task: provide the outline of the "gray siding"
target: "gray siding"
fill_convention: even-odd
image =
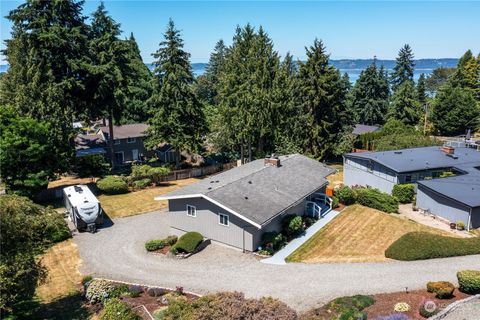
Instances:
[[[397,177],[393,171],[377,163],[373,162],[370,165],[368,161],[359,159],[344,158],[344,184],[348,186],[352,186],[356,185],[374,187],[384,192],[391,193],[393,187],[397,182]]]
[[[419,185],[417,191],[417,207],[424,210],[430,210],[431,213],[442,218],[446,219],[451,222],[463,221],[467,225],[469,218],[470,208],[437,194],[430,190]]]
[[[172,233],[179,236],[190,231],[196,231],[201,233],[205,237],[231,246],[250,251],[256,250],[261,244],[262,233],[275,231],[280,232],[282,227],[281,223],[284,216],[293,214],[298,215],[304,215],[305,199],[302,199],[295,205],[276,216],[269,222],[259,229],[240,218],[217,206],[209,201],[202,198],[183,199],[169,200],[169,221]],[[219,213],[226,214],[229,216],[229,226],[219,225]],[[187,216],[187,204],[196,207],[196,217]],[[324,187],[315,192],[324,192]]]
[[[113,145],[115,153],[119,152],[123,152],[123,162],[130,162],[134,160],[140,160],[142,155],[149,157],[155,153],[152,151],[148,151],[145,147],[143,141],[143,137],[137,137],[134,142],[127,142],[127,139],[118,139],[118,144]],[[138,150],[138,159],[133,159],[133,150]],[[109,152],[106,153],[107,159],[110,155]],[[122,164],[121,162],[116,164]],[[108,144],[107,147],[108,149]]]
[[[179,235],[189,231],[196,231],[201,233],[204,237],[232,246],[243,249],[243,238],[245,235],[245,249],[249,251],[253,251],[253,238],[252,233],[256,234],[259,230],[247,222],[241,219],[203,198],[192,198],[186,199],[169,200],[169,216],[170,226],[173,233]],[[219,225],[219,213],[226,214],[229,216],[229,226]],[[192,205],[196,207],[196,217],[187,216],[186,208],[187,204]]]
[[[475,207],[477,208],[473,208],[471,218],[471,228],[480,228],[480,207]]]

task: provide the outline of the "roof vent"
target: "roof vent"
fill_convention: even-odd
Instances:
[[[402,154],[402,151],[395,151],[394,154]]]
[[[82,193],[83,191],[81,187],[79,186],[74,186],[74,188],[75,192]]]
[[[243,197],[246,199],[244,200],[248,200],[248,196]]]
[[[252,181],[248,181],[249,184],[252,184]]]

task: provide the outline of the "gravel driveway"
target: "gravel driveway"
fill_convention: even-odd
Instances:
[[[460,269],[478,269],[480,265],[480,255],[412,262],[313,264],[292,263],[285,265],[271,265],[260,263],[254,256],[213,244],[201,252],[185,260],[172,260],[159,255],[148,254],[143,247],[146,240],[168,236],[167,216],[165,212],[155,212],[146,214],[114,220],[114,225],[100,230],[96,234],[84,233],[76,234],[73,239],[79,246],[82,261],[81,272],[99,277],[131,282],[171,287],[183,286],[186,290],[201,293],[220,291],[242,291],[249,297],[272,296],[280,299],[299,311],[319,305],[335,297],[346,295],[388,292],[423,288],[428,280],[444,280],[456,283],[456,272]]]

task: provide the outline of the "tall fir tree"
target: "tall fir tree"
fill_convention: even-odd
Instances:
[[[255,152],[263,157],[266,152],[273,150],[273,128],[272,115],[274,111],[271,97],[274,78],[278,69],[279,59],[277,52],[273,50],[273,43],[261,26],[257,32],[250,24],[243,28],[237,27],[232,46],[227,51],[224,65],[220,74],[219,85],[220,134],[226,143],[239,146],[241,159],[243,162],[247,153],[250,160]]]
[[[83,1],[38,1],[28,0],[9,13],[7,17],[12,23],[11,39],[6,40],[6,48],[3,52],[9,65],[9,69],[2,79],[0,90],[0,103],[12,105],[18,113],[34,119],[47,121],[50,125],[50,134],[46,143],[52,146],[55,162],[46,164],[48,172],[63,171],[68,169],[74,157],[73,139],[74,135],[72,123],[75,118],[85,113],[89,94],[86,90],[84,80],[89,74],[85,67],[89,62],[85,50],[88,44],[86,19],[82,14]]]
[[[467,51],[459,60],[455,73],[451,79],[450,83],[454,86],[458,86],[465,89],[471,90],[479,103],[480,103],[480,57],[476,59],[471,50],[467,50]]]
[[[452,78],[456,71],[456,68],[449,68],[441,67],[433,70],[431,74],[430,73],[426,79],[425,86],[429,96],[435,96],[439,89]]]
[[[218,104],[216,98],[218,94],[219,76],[225,63],[226,47],[223,40],[221,38],[216,44],[213,52],[210,56],[210,58],[205,70],[205,78],[208,84],[207,91],[207,100],[209,104]]]
[[[321,41],[315,39],[314,44],[306,49],[307,61],[300,64],[298,80],[298,102],[302,107],[304,112],[307,116],[306,126],[307,134],[303,139],[303,146],[307,152],[319,159],[324,159],[330,157],[333,153],[334,145],[340,136],[343,127],[351,123],[352,117],[348,112],[346,100],[349,84],[346,79],[341,76],[339,71],[329,64],[329,56],[326,52],[326,48]]]
[[[153,91],[152,82],[152,75],[150,71],[143,61],[136,41],[132,32],[128,40],[122,41],[127,48],[127,59],[131,73],[131,75],[127,79],[127,92],[124,111],[122,121],[124,123],[139,123],[146,122],[149,116],[147,100],[149,99]]]
[[[402,85],[404,82],[408,81],[413,82],[414,68],[415,64],[414,63],[414,56],[411,47],[406,43],[400,50],[397,58],[396,59],[396,63],[393,69],[393,72],[391,76],[391,82],[393,91],[396,91],[398,87]]]
[[[417,99],[419,103],[422,107],[426,105],[428,96],[427,97],[426,88],[426,78],[424,73],[422,73],[419,78],[417,82],[416,88],[417,92]]]
[[[163,40],[160,44],[160,48],[153,54],[154,59],[154,93],[149,100],[149,104],[152,116],[150,120],[150,127],[147,132],[147,146],[154,148],[161,143],[168,142],[178,151],[187,151],[192,152],[201,150],[204,135],[207,129],[202,105],[195,95],[192,86],[194,79],[189,60],[190,54],[184,51],[180,31],[175,28],[174,22],[170,19]],[[177,166],[181,160],[177,155]]]
[[[356,82],[352,91],[352,108],[355,115],[356,122],[369,125],[380,125],[384,123],[386,119],[386,114],[388,109],[389,97],[389,88],[388,77],[383,67],[377,68],[375,61],[363,71],[361,73],[359,78]]]
[[[397,88],[392,97],[392,101],[390,107],[389,106],[388,118],[391,118],[399,120],[408,125],[417,125],[420,119],[422,113],[420,104],[418,103],[417,93],[412,81],[406,81]]]
[[[128,80],[132,75],[132,71],[130,68],[128,56],[129,51],[123,42],[118,38],[121,32],[120,26],[108,13],[105,9],[103,2],[102,2],[92,16],[92,21],[90,31],[89,53],[92,59],[90,88],[93,92],[92,97],[92,106],[90,110],[90,118],[108,117],[109,134],[108,137],[108,146],[112,167],[115,167],[115,162],[113,146],[114,140],[114,132],[113,127],[115,123],[119,124],[123,115],[127,96]]]

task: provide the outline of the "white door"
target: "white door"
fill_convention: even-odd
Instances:
[[[133,149],[132,152],[132,159],[134,160],[138,160],[138,149]]]

